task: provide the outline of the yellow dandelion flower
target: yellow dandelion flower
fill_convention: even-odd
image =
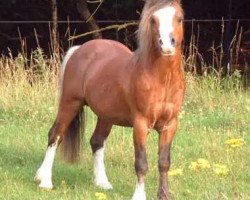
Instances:
[[[193,162],[192,161],[189,167],[189,169],[193,170],[194,171],[201,171],[199,170],[210,168],[210,165],[208,160],[201,158],[200,157],[197,161]]]
[[[238,148],[244,145],[245,142],[243,138],[234,138],[226,140],[225,144],[226,144],[231,148]]]
[[[61,185],[66,185],[67,184],[65,180],[62,180],[61,183]]]
[[[175,169],[173,169],[168,171],[168,175],[171,176],[176,176],[181,175],[179,176],[183,175],[183,169],[179,168]]]
[[[199,166],[197,162],[191,162],[190,166],[189,164],[189,169],[194,170],[192,171],[196,171],[199,170]]]
[[[61,187],[66,188],[67,186],[67,184],[65,180],[62,180],[61,183]]]
[[[208,160],[201,158],[197,160],[198,163],[202,169],[209,168],[210,168],[210,165]]]
[[[226,176],[229,174],[229,170],[227,166],[226,165],[214,164],[213,166],[213,170],[215,174],[221,177]]]
[[[100,192],[96,192],[95,195],[96,196],[98,200],[107,200],[107,198],[106,194]]]

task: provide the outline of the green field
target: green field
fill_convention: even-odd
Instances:
[[[87,112],[87,125],[84,140],[84,146],[81,162],[77,165],[69,165],[61,161],[58,154],[54,166],[53,180],[55,188],[49,192],[39,190],[33,179],[36,171],[41,163],[45,152],[47,141],[47,133],[56,115],[57,99],[57,74],[46,69],[47,62],[38,60],[33,63],[36,68],[35,73],[23,70],[21,57],[14,60],[1,60],[0,69],[5,69],[0,72],[0,199],[12,200],[33,199],[69,199],[96,200],[94,199],[127,200],[132,197],[136,180],[133,164],[134,160],[133,145],[131,129],[119,127],[114,127],[107,143],[106,154],[106,163],[107,173],[114,189],[110,191],[105,191],[95,187],[93,183],[92,156],[89,141],[94,128],[96,119],[89,109]],[[172,171],[169,175],[171,196],[176,200],[223,200],[250,199],[250,90],[242,89],[240,81],[240,76],[237,72],[228,78],[223,79],[218,76],[211,76],[199,77],[186,73],[187,89],[185,101],[180,117],[179,127],[172,148]],[[146,190],[148,199],[156,199],[156,195],[158,184],[157,155],[157,133],[153,132],[149,135],[147,150],[148,154],[149,169],[146,179]],[[225,144],[230,139],[236,139],[233,144]],[[197,163],[197,159],[205,159]],[[41,68],[37,69],[38,62]]]

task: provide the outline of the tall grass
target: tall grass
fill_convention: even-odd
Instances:
[[[53,57],[46,57],[40,48],[32,53],[30,59],[20,54],[15,59],[11,55],[0,58],[0,186],[0,199],[77,199],[92,200],[99,198],[97,193],[103,193],[106,199],[130,199],[134,189],[135,181],[133,162],[133,145],[131,129],[119,127],[114,127],[107,143],[106,162],[108,175],[114,188],[112,191],[103,191],[93,185],[92,176],[92,157],[90,147],[88,143],[95,125],[96,118],[90,110],[87,111],[87,125],[85,137],[85,145],[82,162],[76,166],[69,166],[57,159],[55,163],[53,180],[56,187],[52,192],[39,191],[33,181],[33,177],[43,158],[47,142],[47,133],[55,117],[57,108],[58,80],[58,66]],[[177,169],[181,172],[169,176],[171,192],[174,199],[250,199],[250,168],[249,164],[250,120],[250,91],[243,88],[240,73],[236,71],[229,76],[223,78],[219,72],[206,73],[202,76],[195,75],[190,72],[186,72],[187,91],[183,108],[181,113],[178,131],[172,147],[172,170]],[[146,180],[146,187],[148,199],[155,199],[156,195],[158,179],[157,164],[157,134],[153,132],[149,136],[148,148],[149,170]],[[190,168],[191,162],[196,162],[200,157],[208,161],[210,167],[202,169]],[[229,172],[218,176],[215,171],[215,164],[225,165]],[[243,140],[243,144],[234,148],[224,142],[233,138]],[[189,54],[185,60],[187,66],[195,66],[195,59],[201,59]],[[210,67],[203,63],[204,67]]]
[[[47,111],[45,110],[48,108],[53,109],[50,107],[55,106],[56,100],[53,98],[57,96],[57,86],[58,82],[57,67],[59,66],[52,67],[52,58],[48,60],[43,53],[41,49],[36,49],[38,50],[34,51],[29,59],[20,54],[16,58],[12,58],[12,56],[4,57],[0,58],[0,82],[1,86],[0,88],[1,104],[0,102],[1,108],[5,110],[13,111],[13,114],[22,113],[24,116],[36,113],[36,111],[40,115],[46,115]]]

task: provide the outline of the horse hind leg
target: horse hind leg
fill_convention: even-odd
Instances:
[[[90,142],[93,154],[94,166],[94,181],[95,185],[103,189],[111,189],[113,188],[108,179],[106,174],[104,162],[104,151],[105,147],[104,143],[110,132],[112,127],[112,124],[106,122],[99,119],[98,119],[96,127],[94,132],[91,138]]]
[[[77,114],[81,109],[82,101],[78,100],[74,100],[63,102],[65,101],[61,100],[57,117],[52,127],[49,132],[48,141],[48,145],[46,153],[43,161],[40,167],[37,171],[35,178],[36,181],[40,183],[39,187],[50,191],[53,187],[52,180],[52,169],[54,160],[56,153],[56,149],[63,139],[67,141],[71,139],[70,143],[72,146],[70,151],[76,154],[77,152],[76,150],[72,150],[75,146],[79,147],[78,143],[79,143],[77,135],[79,135],[79,131],[76,125],[79,125],[79,118]],[[71,132],[76,132],[72,136],[68,135],[73,133]],[[77,158],[75,154],[71,159]],[[71,131],[66,132],[70,129]],[[71,130],[74,129],[74,131]]]
[[[35,176],[35,180],[39,183],[39,187],[44,189],[46,190],[50,190],[53,188],[52,179],[52,168],[57,147],[59,142],[59,137],[53,144],[49,145],[48,146],[44,159],[40,167],[37,171]]]
[[[44,159],[41,165],[37,171],[35,176],[35,180],[39,183],[39,187],[42,188],[46,190],[50,190],[53,188],[52,179],[52,170],[54,159],[56,154],[56,150],[61,140],[59,135],[57,135],[57,138],[53,138],[53,141],[50,139],[52,134],[58,133],[58,130],[60,127],[57,122],[55,122],[49,132],[49,137],[48,146],[45,155]]]

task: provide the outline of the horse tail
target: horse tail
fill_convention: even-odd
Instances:
[[[64,57],[62,63],[61,68],[60,72],[61,70],[59,82],[60,88],[59,87],[60,91],[60,95],[61,95],[62,87],[63,82],[64,74],[66,67],[68,61],[73,54],[80,46],[74,46],[70,48],[66,53]]]
[[[61,154],[62,159],[70,163],[74,163],[78,161],[79,161],[80,157],[82,138],[82,132],[84,132],[84,121],[85,121],[84,117],[85,117],[84,113],[84,109],[85,108],[81,107],[76,115],[71,122],[68,128],[66,133],[64,135],[62,142],[60,146]],[[60,84],[60,97],[62,94],[64,73],[67,65],[67,63],[70,58],[73,54],[80,46],[72,46],[67,52],[64,58],[62,63],[60,81],[59,86]]]
[[[81,149],[83,136],[85,125],[85,118],[84,107],[82,107],[79,111],[78,113],[71,122],[66,133],[65,132],[64,137],[60,146],[61,154],[62,159],[67,162],[71,163],[75,163],[79,161],[80,159],[81,153]]]

